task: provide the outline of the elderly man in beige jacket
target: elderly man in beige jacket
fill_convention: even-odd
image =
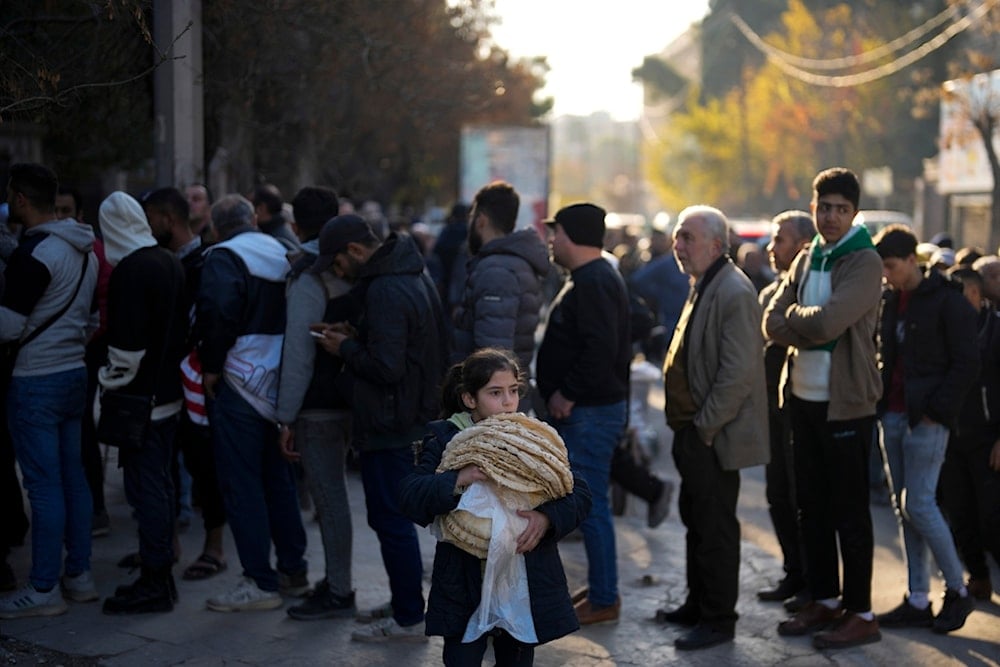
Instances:
[[[753,284],[733,263],[728,254],[728,223],[722,211],[706,206],[692,206],[681,212],[674,233],[674,252],[684,271],[696,280],[679,321],[665,362],[666,418],[674,433],[673,456],[681,478],[679,512],[687,530],[687,599],[679,609],[657,612],[657,620],[692,627],[691,631],[674,642],[679,650],[699,649],[734,639],[740,551],[740,530],[736,508],[740,482],[739,469],[768,462],[769,454],[766,393],[760,328],[761,310]]]

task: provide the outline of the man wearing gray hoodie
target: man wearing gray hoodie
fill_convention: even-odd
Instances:
[[[90,572],[92,502],[81,460],[81,427],[86,393],[85,342],[98,323],[92,304],[98,270],[92,228],[71,219],[58,220],[54,211],[58,180],[51,170],[39,164],[12,165],[6,194],[11,216],[24,227],[24,236],[5,269],[6,289],[0,302],[0,342],[17,341],[20,349],[13,367],[7,402],[9,427],[31,505],[32,565],[28,584],[0,600],[0,619],[62,614],[68,609],[57,586],[61,573],[68,598],[83,601],[98,598]],[[65,543],[67,554],[63,565],[62,550]]]

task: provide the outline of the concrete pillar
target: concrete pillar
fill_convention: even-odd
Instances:
[[[167,55],[168,59],[157,68],[154,73],[155,143],[156,184],[160,187],[177,186],[204,181],[204,137],[201,0],[155,0],[153,11],[153,34],[159,51]]]

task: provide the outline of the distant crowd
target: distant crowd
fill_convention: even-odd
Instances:
[[[357,642],[416,642],[443,635],[445,665],[479,665],[491,644],[499,665],[531,665],[535,647],[591,624],[615,623],[622,610],[610,489],[614,483],[647,502],[650,529],[668,517],[675,488],[647,469],[631,375],[645,367],[661,367],[673,456],[681,481],[676,503],[687,534],[687,594],[680,608],[657,610],[655,621],[687,628],[673,643],[678,650],[700,650],[735,638],[741,534],[736,512],[741,468],[766,464],[767,501],[783,556],[784,576],[758,598],[783,603],[791,615],[777,626],[779,636],[810,635],[817,649],[837,649],[880,640],[882,628],[927,627],[940,634],[955,631],[993,590],[986,558],[1000,559],[1000,258],[975,248],[953,249],[945,236],[923,244],[907,226],[889,226],[873,236],[857,221],[861,188],[853,171],[836,167],[816,175],[809,209],[777,214],[767,245],[735,237],[722,210],[700,204],[683,210],[669,230],[608,229],[605,210],[592,203],[570,204],[534,228],[516,229],[520,197],[507,182],[485,184],[469,205],[457,204],[436,237],[424,223],[389,224],[376,205],[355,207],[330,187],[305,186],[288,203],[272,184],[215,199],[204,184],[111,195],[100,203],[98,221],[84,221],[82,200],[42,164],[15,164],[9,169],[6,224],[0,224],[0,556],[0,619],[56,615],[101,596],[90,569],[92,540],[111,530],[105,499],[101,445],[114,445],[138,532],[138,548],[119,563],[139,570],[139,578],[104,591],[104,614],[169,613],[184,589],[175,583],[179,525],[200,509],[205,537],[200,555],[179,569],[182,580],[211,579],[228,568],[223,531],[231,530],[242,573],[236,585],[208,598],[206,608],[221,612],[286,608],[293,619],[355,618]],[[351,571],[353,552],[346,475],[351,464],[360,471],[369,526],[378,538],[391,599],[374,609],[357,609]],[[869,504],[888,493],[899,519],[909,577],[901,605],[881,614],[872,609],[873,532]],[[558,540],[579,529],[588,562],[586,588],[570,592],[558,552]],[[314,511],[323,545],[322,579],[310,581],[302,510]],[[416,526],[430,526],[438,540],[427,598]],[[22,586],[8,562],[10,550],[21,545],[31,527],[31,570]],[[495,609],[494,584],[512,577],[524,591]],[[941,571],[947,589],[937,613],[931,608],[931,566]]]

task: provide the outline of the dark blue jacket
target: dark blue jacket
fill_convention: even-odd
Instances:
[[[557,545],[558,541],[577,527],[588,515],[591,505],[590,491],[583,480],[574,474],[574,491],[566,497],[545,503],[535,508],[549,519],[551,526],[548,533],[533,550],[524,554],[531,610],[539,643],[551,641],[579,629]],[[483,561],[449,543],[438,541],[433,568],[431,586],[425,618],[426,634],[462,638],[472,615],[481,602]],[[447,444],[460,430],[448,420],[438,420],[426,425],[429,432],[419,447],[416,470],[402,481],[399,500],[401,511],[417,524],[427,527],[437,515],[446,514],[457,507],[460,497],[453,494],[459,471],[435,472]]]
[[[961,284],[945,277],[931,268],[911,295],[904,320],[899,322],[898,312],[899,292],[886,289],[882,311],[880,333],[880,352],[883,394],[878,406],[880,416],[887,409],[893,371],[897,358],[901,355],[904,365],[903,389],[909,423],[914,427],[924,416],[953,429],[969,390],[978,377],[979,355],[977,346],[973,344],[977,337],[975,311],[963,294]],[[897,333],[897,326],[904,327]]]
[[[358,335],[343,342],[340,352],[345,367],[337,379],[338,386],[352,407],[357,432],[365,438],[364,448],[383,449],[406,446],[423,435],[423,425],[436,416],[439,410],[440,384],[446,370],[448,348],[442,308],[435,286],[424,270],[425,264],[421,254],[411,236],[391,234],[361,269],[358,285],[351,292],[364,307],[357,325]]]

